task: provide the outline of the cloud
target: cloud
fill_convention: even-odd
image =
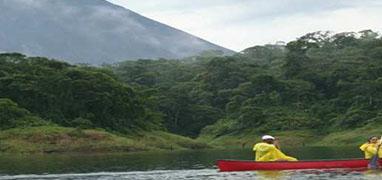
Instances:
[[[197,0],[190,1],[178,0],[147,0],[143,2],[136,0],[110,0],[111,2],[119,4],[150,18],[161,22],[185,31],[217,44],[236,50],[241,50],[250,46],[276,42],[277,40],[289,41],[294,39],[309,32],[324,30],[329,30],[337,32],[346,31],[358,31],[366,29],[380,30],[382,25],[378,19],[382,16],[382,2],[374,0],[335,0],[337,1],[325,0],[320,1],[312,0],[276,0],[272,1],[266,0]]]

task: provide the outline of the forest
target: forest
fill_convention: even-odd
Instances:
[[[202,133],[218,137],[222,135],[236,133],[251,129],[261,134],[271,131],[302,130],[306,129],[314,131],[318,134],[325,134],[341,129],[350,129],[364,126],[373,123],[382,123],[382,38],[378,33],[371,30],[366,30],[359,32],[345,32],[336,34],[322,31],[309,33],[291,42],[250,47],[232,56],[224,56],[220,51],[207,51],[197,56],[181,59],[160,59],[156,60],[144,59],[134,61],[128,60],[115,64],[107,64],[98,67],[81,64],[75,65],[52,59],[41,57],[30,57],[17,53],[0,53],[0,130],[18,127],[29,127],[45,125],[57,125],[66,127],[99,128],[123,134],[132,134],[142,131],[160,130],[180,135],[196,138]]]

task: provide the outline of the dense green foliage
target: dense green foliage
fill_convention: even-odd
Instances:
[[[315,130],[320,133],[331,132],[338,129],[349,129],[363,126],[367,124],[382,122],[382,39],[377,33],[368,30],[357,33],[342,33],[333,35],[327,32],[310,33],[286,44],[268,45],[251,47],[233,56],[224,57],[213,52],[181,60],[149,60],[127,61],[117,64],[100,67],[76,66],[43,58],[29,58],[19,54],[0,54],[0,98],[9,98],[0,102],[0,111],[4,111],[4,103],[10,103],[11,114],[7,120],[1,119],[3,129],[13,127],[10,122],[25,115],[42,118],[60,125],[85,128],[100,127],[121,132],[128,132],[134,129],[154,129],[163,127],[173,133],[194,137],[202,133],[217,136],[251,130],[261,133],[276,130]]]
[[[89,67],[73,66],[66,63],[60,62],[38,57],[26,57],[20,54],[0,54],[0,97],[10,99],[0,101],[0,111],[3,112],[7,111],[6,116],[2,113],[1,128],[10,128],[22,118],[29,116],[30,112],[48,121],[65,126],[98,127],[123,132],[127,132],[138,129],[151,129],[160,127],[160,123],[156,117],[144,105],[144,98],[139,97],[131,88],[115,80],[113,73],[105,69]],[[19,106],[14,103],[15,101]]]
[[[149,60],[129,61],[113,66],[116,73],[121,80],[139,89],[153,100],[152,107],[164,114],[165,126],[172,132],[196,137],[201,131],[217,136],[229,133],[236,133],[246,129],[254,129],[260,133],[275,130],[315,129],[320,133],[330,132],[336,129],[344,129],[362,126],[369,123],[381,121],[382,95],[382,41],[380,36],[375,32],[367,30],[357,33],[343,33],[331,35],[327,32],[317,32],[308,34],[284,45],[268,45],[249,48],[231,57],[194,57],[180,61],[172,60]]]
[[[9,99],[4,98],[0,98],[0,129],[6,129],[18,127],[31,127],[36,126],[47,125],[48,123],[40,118],[31,114],[28,110],[19,107],[16,103]]]

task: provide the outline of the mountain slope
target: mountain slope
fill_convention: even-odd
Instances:
[[[144,17],[127,9],[115,5],[104,0],[0,0],[0,52],[19,52],[35,56],[45,56],[62,59],[66,59],[72,63],[87,63],[92,64],[113,63],[119,61],[128,59],[149,58],[178,58],[195,55],[206,50],[220,50],[227,54],[234,53],[229,50],[168,26]]]

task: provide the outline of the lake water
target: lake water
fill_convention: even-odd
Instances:
[[[354,170],[310,170],[288,171],[258,171],[236,172],[219,172],[214,164],[217,159],[233,159],[250,160],[254,157],[249,147],[248,149],[226,150],[177,151],[169,152],[152,152],[117,154],[61,154],[39,155],[0,155],[0,179],[73,179],[77,180],[88,179],[110,180],[113,179],[134,179],[138,180],[155,179],[264,179],[371,179],[382,179],[382,173],[378,171]],[[329,148],[331,147],[302,147],[297,149],[284,149],[286,153],[302,159],[331,159],[358,158],[362,157],[362,153],[355,147]]]

